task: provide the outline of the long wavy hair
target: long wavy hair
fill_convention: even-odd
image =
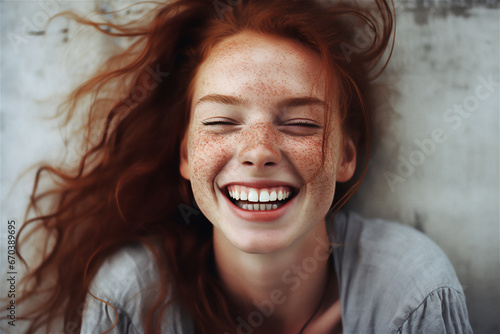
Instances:
[[[198,68],[216,44],[227,37],[248,30],[291,39],[313,50],[319,55],[328,76],[328,88],[338,81],[343,131],[354,140],[359,156],[356,175],[351,183],[339,186],[331,209],[340,207],[358,187],[365,172],[369,150],[371,122],[373,107],[370,82],[385,66],[392,33],[394,23],[391,4],[386,0],[373,0],[370,5],[353,1],[269,0],[215,1],[211,0],[177,0],[159,4],[140,20],[119,25],[111,22],[95,22],[72,13],[64,13],[80,23],[94,28],[109,36],[129,40],[128,48],[107,60],[95,76],[74,90],[62,108],[66,121],[71,121],[77,111],[85,110],[86,120],[82,127],[83,141],[87,148],[76,168],[72,169],[43,165],[38,169],[25,223],[18,234],[18,252],[35,241],[42,245],[41,259],[22,280],[23,295],[16,303],[31,305],[20,319],[28,321],[27,331],[78,330],[82,320],[81,308],[89,293],[90,283],[104,260],[127,243],[142,243],[150,249],[159,270],[161,282],[156,299],[144,313],[144,326],[148,334],[160,332],[162,316],[169,304],[166,300],[179,302],[191,315],[197,332],[208,333],[214,328],[229,331],[234,324],[230,304],[217,278],[213,263],[211,224],[203,219],[186,224],[182,210],[193,208],[193,198],[189,183],[181,177],[179,170],[179,146],[188,125],[192,90],[191,84]],[[41,181],[51,179],[51,186],[42,189]],[[173,287],[174,294],[169,296],[169,287]]]

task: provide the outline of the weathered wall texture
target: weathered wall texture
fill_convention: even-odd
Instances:
[[[368,216],[381,216],[403,222],[423,231],[439,244],[450,258],[465,289],[472,325],[477,333],[500,333],[500,255],[499,194],[499,10],[476,7],[471,9],[430,7],[404,10],[401,5],[394,57],[386,79],[398,94],[393,99],[396,138],[389,138],[373,161],[371,171],[353,206],[360,208]],[[399,145],[393,146],[395,140]]]
[[[398,28],[393,58],[389,69],[382,79],[394,92],[388,98],[395,111],[390,136],[386,137],[373,160],[366,181],[351,205],[367,216],[378,216],[399,221],[423,231],[439,244],[450,258],[465,289],[472,325],[477,333],[500,333],[500,287],[499,168],[499,1],[420,1],[397,2]],[[21,222],[34,175],[32,170],[14,188],[14,182],[21,172],[36,162],[42,160],[74,165],[79,147],[71,148],[68,155],[61,156],[65,135],[58,130],[56,121],[45,121],[73,84],[92,71],[94,63],[114,48],[114,42],[104,37],[96,37],[64,19],[56,19],[47,29],[44,25],[47,17],[70,7],[86,11],[96,8],[117,9],[126,1],[2,1],[1,6],[1,167],[2,207],[1,218],[2,246],[6,237],[5,222],[12,217]]]

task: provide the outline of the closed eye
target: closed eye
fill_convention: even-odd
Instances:
[[[240,123],[234,119],[222,117],[215,117],[207,119],[201,121],[202,126],[205,128],[207,132],[214,134],[220,135],[233,133],[237,131],[240,127]]]
[[[220,119],[211,119],[202,121],[201,123],[206,126],[219,125],[237,125],[237,122],[233,120],[229,119],[222,118]]]
[[[291,119],[281,124],[282,131],[291,135],[296,136],[309,136],[318,134],[322,130],[322,126],[316,122],[312,120],[304,119]]]
[[[306,121],[293,121],[295,122],[287,123],[286,123],[282,125],[289,126],[301,126],[315,128],[321,128],[321,126],[315,123],[310,122]]]

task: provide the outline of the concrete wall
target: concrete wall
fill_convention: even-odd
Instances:
[[[389,69],[382,79],[394,92],[387,98],[395,111],[389,137],[385,137],[372,162],[368,178],[350,205],[367,216],[377,216],[399,221],[422,230],[441,246],[450,258],[464,287],[468,302],[471,322],[476,333],[500,333],[500,251],[499,210],[499,11],[497,1],[486,1],[471,6],[473,1],[411,1],[397,2],[398,26],[394,55]],[[106,37],[95,36],[64,19],[56,19],[47,29],[44,24],[48,16],[68,8],[76,8],[83,11],[104,7],[110,9],[123,6],[124,1],[73,1],[54,0],[50,1],[1,1],[1,145],[2,246],[6,239],[6,221],[13,218],[21,222],[34,177],[33,170],[14,184],[20,173],[36,162],[42,160],[63,164],[74,164],[79,153],[78,147],[71,148],[66,156],[61,153],[68,135],[58,130],[58,122],[46,120],[72,86],[92,70],[94,63],[116,46]],[[5,275],[3,261],[1,276]]]
[[[483,7],[406,7],[400,5],[395,51],[391,67],[384,79],[389,82],[395,93],[392,99],[394,109],[397,114],[394,118],[395,137],[387,137],[374,159],[366,181],[352,205],[368,216],[381,216],[411,225],[424,232],[440,245],[453,263],[466,294],[472,325],[477,333],[500,333],[500,275],[499,176],[499,10]]]

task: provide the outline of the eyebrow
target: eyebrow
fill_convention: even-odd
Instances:
[[[201,98],[197,101],[197,105],[203,103],[209,102],[229,105],[240,106],[244,106],[248,104],[244,99],[238,97],[226,95],[216,94],[210,94]],[[317,104],[325,106],[327,104],[318,98],[304,96],[306,97],[294,97],[285,99],[279,102],[277,106],[280,110],[287,108],[294,107],[298,107]]]
[[[325,102],[317,98],[313,97],[293,97],[295,98],[290,98],[283,100],[278,103],[278,108],[281,110],[285,108],[296,107],[298,107],[317,104],[325,106],[326,104]]]
[[[205,96],[204,96],[197,101],[196,105],[207,102],[223,104],[230,105],[238,106],[242,106],[247,104],[244,100],[238,97],[216,94],[210,94]]]

